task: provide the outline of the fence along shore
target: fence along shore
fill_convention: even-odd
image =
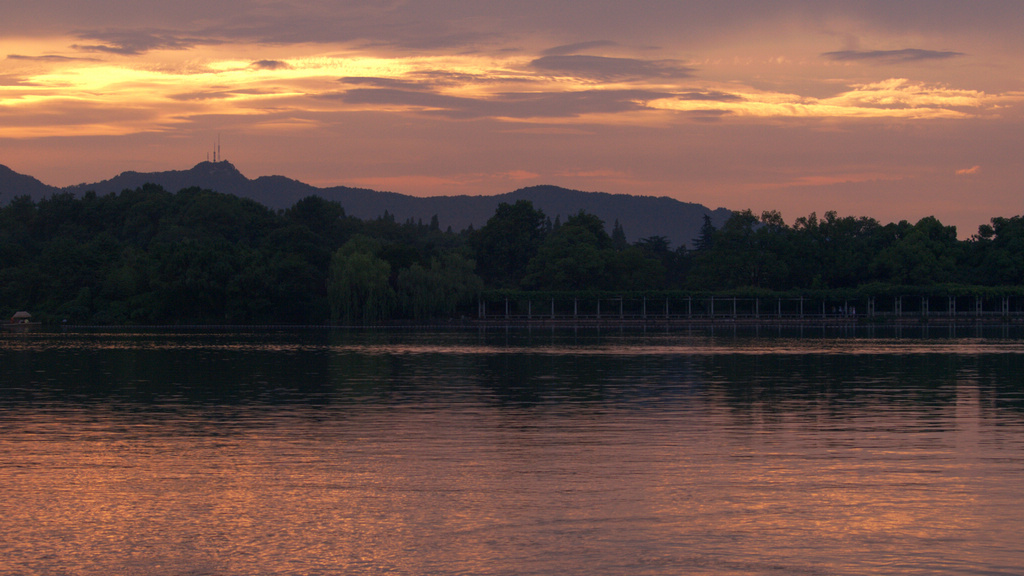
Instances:
[[[765,323],[802,324],[875,322],[880,323],[959,322],[970,323],[976,322],[997,323],[1024,322],[1024,296],[908,296],[847,298],[704,296],[654,298],[602,297],[551,298],[542,300],[526,298],[480,298],[475,322],[493,324],[516,323],[543,324],[646,324]]]

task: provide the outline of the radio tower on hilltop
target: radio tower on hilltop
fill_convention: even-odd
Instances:
[[[213,151],[213,164],[223,160],[220,150],[220,134],[218,134],[217,142],[216,140]],[[207,161],[210,161],[210,155],[208,152],[207,157]]]

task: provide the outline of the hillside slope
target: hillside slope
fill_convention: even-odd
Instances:
[[[191,169],[148,173],[129,171],[100,182],[72,186],[62,189],[46,185],[36,179],[0,166],[0,203],[5,203],[15,196],[26,194],[37,200],[62,191],[80,195],[90,190],[100,194],[115,193],[153,183],[173,192],[193,186],[252,199],[274,209],[286,209],[305,196],[316,195],[340,203],[348,214],[364,219],[377,218],[387,212],[399,221],[411,220],[428,222],[436,214],[442,228],[450,227],[457,231],[468,227],[481,228],[494,213],[499,203],[528,200],[553,220],[559,216],[562,220],[582,210],[604,219],[609,232],[616,220],[621,224],[630,242],[650,236],[665,236],[675,246],[688,243],[698,235],[705,214],[710,215],[714,224],[719,227],[732,213],[724,208],[711,209],[699,204],[682,202],[671,198],[579,191],[553,186],[534,186],[494,196],[454,196],[420,197],[344,186],[319,188],[282,176],[265,176],[250,180],[228,161],[199,163]]]

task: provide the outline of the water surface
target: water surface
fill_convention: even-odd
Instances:
[[[0,488],[0,574],[276,575],[281,574],[1020,574],[1024,561],[1024,342],[1017,330],[787,332],[578,330],[49,333],[0,337]]]

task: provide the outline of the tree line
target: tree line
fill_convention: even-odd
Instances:
[[[251,200],[194,187],[173,193],[153,184],[115,194],[57,194],[37,202],[22,195],[0,209],[0,304],[6,312],[23,309],[46,321],[93,324],[183,324],[202,323],[273,324],[374,323],[387,321],[448,319],[474,315],[480,294],[507,291],[536,293],[603,292],[850,290],[866,286],[932,286],[1019,287],[1024,283],[1024,219],[997,217],[965,241],[933,217],[883,225],[869,217],[839,217],[835,212],[799,217],[789,226],[778,212],[737,211],[718,229],[707,219],[690,247],[674,246],[663,236],[652,236],[629,243],[618,221],[611,226],[586,211],[553,220],[527,201],[501,205],[481,229],[441,230],[437,220],[396,222],[388,213],[366,221],[347,215],[342,205],[312,195],[279,212]]]

